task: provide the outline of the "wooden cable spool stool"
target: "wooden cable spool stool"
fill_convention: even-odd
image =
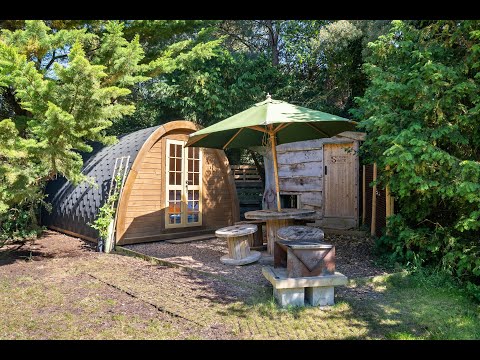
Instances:
[[[242,225],[236,225],[222,228],[217,230],[215,233],[218,238],[226,238],[228,250],[228,255],[221,256],[220,260],[223,264],[230,265],[245,265],[257,261],[261,256],[261,252],[250,250],[249,241],[249,235],[254,234],[257,230],[257,225],[253,224],[244,224]]]

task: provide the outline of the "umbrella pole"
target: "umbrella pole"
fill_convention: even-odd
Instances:
[[[276,140],[275,135],[273,132],[268,135],[270,135],[270,139],[272,150],[272,154],[274,166],[274,174],[276,190],[277,202],[277,210],[281,212],[280,199],[280,191],[279,187],[278,168],[277,158],[276,145]]]

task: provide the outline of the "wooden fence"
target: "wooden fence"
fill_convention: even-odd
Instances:
[[[232,165],[231,167],[233,172],[234,178],[236,183],[261,183],[261,178],[257,170],[256,166],[252,165]]]
[[[239,201],[240,205],[240,211],[241,219],[244,220],[244,216],[245,211],[258,210],[262,208],[263,185],[261,177],[258,172],[256,166],[252,165],[230,165],[233,173]]]

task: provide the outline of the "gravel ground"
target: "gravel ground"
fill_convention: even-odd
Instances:
[[[220,262],[220,257],[228,253],[225,240],[214,238],[211,239],[180,244],[174,244],[163,242],[158,242],[130,245],[125,245],[124,247],[144,254],[168,261],[230,278],[263,286],[270,285],[263,275],[261,269],[264,265],[273,265],[272,257],[263,250],[261,259],[257,263],[241,266],[235,266],[225,265]],[[336,252],[336,270],[351,278],[356,278],[386,274],[382,268],[374,264],[374,259],[372,254],[373,242],[370,238],[346,235],[325,235],[325,242],[334,244]]]
[[[225,265],[220,262],[220,257],[229,253],[224,239],[211,238],[212,239],[180,244],[172,244],[161,241],[150,243],[130,245],[125,245],[124,247],[138,252],[144,254],[200,270],[227,277],[233,279],[250,283],[266,286],[270,284],[264,277],[261,270],[262,264],[268,263],[269,257],[266,252],[262,252],[262,259],[258,262],[242,266],[237,266]]]

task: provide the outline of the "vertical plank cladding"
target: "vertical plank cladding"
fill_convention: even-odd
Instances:
[[[354,163],[355,157],[352,153],[348,153],[344,148],[353,148],[353,143],[349,144],[328,144],[325,148],[325,164],[328,168],[328,175],[325,175],[325,216],[334,217],[340,217],[344,218],[349,217],[354,218],[356,215],[356,198],[355,194],[356,186],[355,187],[356,176]]]
[[[171,229],[165,229],[165,209],[166,205],[165,182],[166,165],[165,160],[167,139],[187,141],[188,135],[192,130],[181,128],[169,128],[167,132],[150,148],[137,170],[137,173],[130,190],[125,218],[125,232],[122,238],[130,243],[141,242],[140,238],[175,232],[194,232],[199,229],[224,227],[230,225],[239,220],[238,203],[234,181],[229,169],[228,161],[222,151],[211,149],[203,148],[202,167],[202,226],[186,227]]]
[[[125,222],[126,229],[125,238],[160,234],[164,228],[164,195],[162,191],[164,158],[163,142],[163,138],[159,140],[150,148],[138,170],[137,176],[132,188],[127,207]]]
[[[221,162],[218,150],[203,148],[203,171],[202,175],[203,184],[202,197],[203,203],[202,207],[203,213],[203,225],[209,228],[220,228],[225,226],[232,225],[235,220],[234,207],[232,204],[239,200],[234,199],[227,176],[229,176],[225,170],[225,166]]]

